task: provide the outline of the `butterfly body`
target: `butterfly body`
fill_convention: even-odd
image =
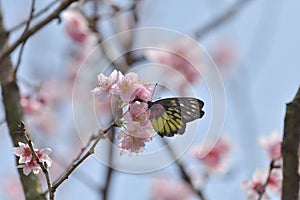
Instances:
[[[172,137],[176,134],[182,135],[185,131],[186,123],[190,122],[202,117],[205,111],[201,110],[204,104],[201,100],[195,98],[189,97],[182,97],[180,98],[167,98],[158,100],[153,102],[149,100],[147,103],[150,110],[150,119],[153,127],[158,134],[162,137],[166,136],[168,137]],[[134,100],[137,101],[144,102],[143,100],[139,99]]]

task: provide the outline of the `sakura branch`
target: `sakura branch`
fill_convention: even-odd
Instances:
[[[33,143],[27,134],[24,122],[21,122],[19,126],[22,130],[18,133],[22,134],[27,142],[26,146],[23,142],[19,142],[19,147],[14,147],[13,151],[16,155],[20,157],[19,162],[21,165],[17,166],[20,168],[23,168],[23,174],[28,175],[31,171],[35,174],[39,174],[40,168],[43,172],[46,179],[47,184],[49,192],[49,199],[52,200],[54,199],[54,193],[52,190],[52,188],[48,167],[50,167],[52,162],[50,158],[48,156],[51,152],[52,151],[48,148],[40,150],[36,149],[35,150]]]

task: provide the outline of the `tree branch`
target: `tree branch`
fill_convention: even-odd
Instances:
[[[31,22],[32,21],[35,8],[35,0],[32,0],[30,13],[29,16],[28,20],[27,20],[25,28],[21,36],[22,37],[28,30],[30,26]],[[13,76],[14,80],[16,80],[16,76],[18,69],[20,65],[23,52],[24,47],[27,41],[27,39],[22,43],[18,58],[17,64],[16,64]]]
[[[57,3],[60,1],[58,1],[54,0],[45,7],[38,12],[34,15],[33,16],[32,18],[34,19],[38,17],[47,11],[53,6]],[[9,33],[13,32],[25,25],[26,25],[27,21],[27,20],[24,21],[14,27],[7,31]]]
[[[201,200],[205,200],[206,199],[201,190],[200,190],[196,188],[195,187],[191,179],[185,169],[183,164],[182,163],[177,157],[173,149],[167,144],[166,140],[162,139],[162,141],[167,148],[170,154],[174,159],[177,166],[181,174],[181,178],[189,185],[192,190]]]
[[[283,158],[283,181],[282,200],[299,200],[299,181],[300,181],[298,172],[299,168],[299,157],[298,150],[299,152],[300,134],[300,86],[298,91],[293,101],[287,104],[286,113],[284,124],[284,134],[283,141],[281,149]]]
[[[222,24],[230,19],[240,11],[241,11],[244,6],[249,2],[252,0],[237,0],[230,8],[220,15],[208,23],[203,27],[196,30],[194,34],[195,34],[196,38],[201,38],[214,29],[218,27]]]
[[[114,170],[112,166],[113,147],[112,144],[113,146],[115,135],[115,129],[114,129],[110,132],[113,133],[109,135],[112,137],[108,138],[111,140],[112,145],[109,145],[108,149],[109,153],[109,160],[107,168],[106,178],[105,179],[105,183],[103,189],[101,190],[102,194],[102,199],[105,200],[109,199],[108,196],[109,189],[111,184],[111,180]]]
[[[13,68],[10,58],[8,53],[7,56],[3,56],[0,68],[0,78],[2,91],[3,101],[5,112],[6,120],[10,136],[14,146],[18,146],[18,142],[27,143],[24,137],[15,132],[19,131],[18,123],[23,120],[23,114],[22,109],[20,103],[20,94],[18,86],[13,79],[13,75],[14,67]],[[41,185],[38,177],[31,173],[27,176],[23,174],[22,169],[18,169],[18,171],[25,196],[27,200],[46,200],[45,196],[40,195],[42,191]],[[4,28],[2,18],[2,13],[0,9],[0,44],[4,46],[1,48],[6,48],[8,43],[8,34]],[[16,165],[18,165],[17,158],[16,160]]]
[[[71,4],[74,2],[79,1],[77,0],[64,0],[66,1],[61,1],[61,3],[59,7],[57,8],[43,20],[42,20],[30,29],[23,34],[22,37],[21,37],[14,42],[8,47],[4,46],[6,47],[1,48],[0,55],[0,63],[2,63],[5,57],[6,57],[11,53],[22,43],[35,33],[51,22],[51,21],[55,19],[59,19],[59,14]]]
[[[116,126],[116,122],[114,121],[104,130],[99,130],[97,136],[91,138],[86,146],[82,149],[80,153],[77,157],[68,168],[64,174],[56,181],[55,182],[52,187],[53,192],[55,192],[58,187],[66,180],[67,180],[72,172],[86,159],[91,155],[94,153],[95,148],[99,141],[103,138],[105,134],[115,126]]]

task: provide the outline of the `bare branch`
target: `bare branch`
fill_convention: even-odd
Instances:
[[[31,22],[32,21],[35,8],[35,0],[32,0],[30,13],[29,16],[28,20],[27,20],[25,28],[21,36],[22,38],[23,36],[28,30],[30,26]],[[19,54],[18,59],[14,72],[13,77],[15,81],[16,79],[16,75],[21,62],[21,59],[23,52],[24,47],[27,41],[27,38],[22,44]]]
[[[287,104],[286,113],[284,124],[284,134],[282,146],[281,148],[283,160],[283,181],[282,200],[299,200],[299,182],[300,180],[298,171],[299,169],[299,154],[300,132],[300,86],[298,91],[293,101]]]
[[[111,181],[111,178],[113,174],[114,170],[112,167],[112,163],[113,149],[113,145],[112,147],[114,140],[114,133],[115,129],[114,129],[110,132],[112,133],[111,136],[110,140],[111,140],[112,145],[109,146],[109,158],[108,165],[107,169],[105,182],[104,187],[101,191],[102,192],[102,196],[103,198],[101,199],[105,200],[109,199],[108,196],[109,189],[111,184],[110,185]]]
[[[196,30],[194,34],[195,34],[196,38],[201,38],[214,29],[218,27],[223,24],[234,16],[240,11],[241,11],[244,6],[249,2],[252,0],[237,0],[230,8],[220,15],[208,23],[203,27]]]
[[[53,0],[52,2],[48,4],[45,8],[42,9],[34,15],[33,14],[32,19],[34,19],[38,17],[49,10],[51,8],[57,3],[60,1]],[[7,31],[9,33],[13,32],[25,25],[27,25],[25,24],[29,21],[27,20],[24,21],[14,27]]]
[[[66,1],[61,1],[61,3],[59,7],[57,8],[43,20],[42,20],[34,26],[25,32],[24,32],[23,36],[18,39],[9,46],[10,47],[5,48],[5,47],[1,49],[0,54],[0,63],[2,63],[4,58],[10,54],[12,52],[22,43],[35,33],[51,22],[51,21],[55,19],[59,19],[59,16],[61,12],[74,2],[79,1],[77,0],[64,0]]]

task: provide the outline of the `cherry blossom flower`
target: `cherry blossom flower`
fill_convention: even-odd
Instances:
[[[152,183],[151,191],[152,199],[157,200],[183,200],[192,199],[193,195],[193,193],[189,186],[184,182],[180,180],[176,180],[165,177],[155,177],[155,178]]]
[[[26,176],[30,174],[31,172],[31,170],[34,174],[38,174],[39,173],[41,169],[39,165],[35,159],[33,159],[29,162],[28,162],[21,164],[16,167],[24,169],[23,170],[23,172]]]
[[[259,144],[267,151],[269,158],[273,160],[281,157],[281,146],[282,138],[278,132],[274,131],[267,137],[263,137],[259,139]]]
[[[19,157],[19,161],[17,162],[22,163],[30,162],[32,158],[32,153],[30,147],[29,148],[28,144],[25,144],[21,142],[18,142],[19,147],[13,147],[13,153],[17,156]]]
[[[126,75],[119,79],[118,83],[114,85],[111,92],[114,94],[119,95],[123,102],[128,103],[129,103],[131,97],[133,92],[138,87],[141,85],[141,81],[136,73],[130,72],[126,74]]]
[[[148,124],[144,126],[140,126],[137,122],[131,122],[127,124],[125,129],[121,129],[118,133],[117,135],[117,139],[120,140],[120,141],[117,146],[122,149],[121,154],[125,152],[135,153],[139,153],[143,151],[145,148],[145,143],[151,141],[152,139],[153,130],[152,126],[148,123]]]
[[[113,87],[123,75],[119,72],[118,71],[114,70],[109,77],[107,77],[103,74],[99,74],[98,77],[98,86],[91,91],[92,94],[97,95],[100,97],[100,100],[106,98],[110,95],[112,94],[112,89]]]
[[[204,143],[204,144],[192,149],[191,149],[190,153],[198,160],[203,164],[207,172],[210,174],[221,172],[225,172],[227,169],[229,165],[231,159],[229,155],[231,148],[232,150],[233,143],[229,142],[227,138],[223,136],[218,140],[216,144],[212,147],[211,142]]]
[[[87,20],[84,17],[78,10],[74,8],[75,9],[69,9],[65,11],[62,15],[64,22],[65,20],[66,30],[67,34],[76,42],[81,43],[83,43],[86,39],[90,33]]]
[[[256,200],[261,194],[263,199],[267,200],[271,198],[269,198],[269,191],[272,191],[276,193],[276,194],[280,194],[282,185],[282,174],[280,170],[281,169],[273,169],[271,173],[270,177],[266,186],[265,185],[266,182],[268,177],[268,170],[263,170],[259,169],[254,172],[254,173],[251,180],[247,180],[242,184],[242,188],[247,191],[247,199],[252,200]]]
[[[46,163],[47,167],[50,167],[52,165],[52,161],[49,156],[49,154],[53,151],[49,148],[44,148],[40,150],[38,148],[36,151],[37,154],[39,159],[42,163]]]
[[[18,165],[18,168],[22,168],[23,169],[23,173],[26,175],[30,174],[31,170],[34,174],[38,174],[41,169],[37,162],[37,161],[32,154],[32,152],[28,144],[25,144],[21,142],[19,142],[19,147],[14,147],[13,149],[13,153],[18,156],[20,157],[19,160],[20,165]],[[46,163],[47,167],[50,167],[52,163],[52,161],[49,156],[50,152],[51,154],[51,149],[49,148],[44,148],[40,150],[38,149],[34,149],[34,150],[37,155],[39,159],[42,163]]]

